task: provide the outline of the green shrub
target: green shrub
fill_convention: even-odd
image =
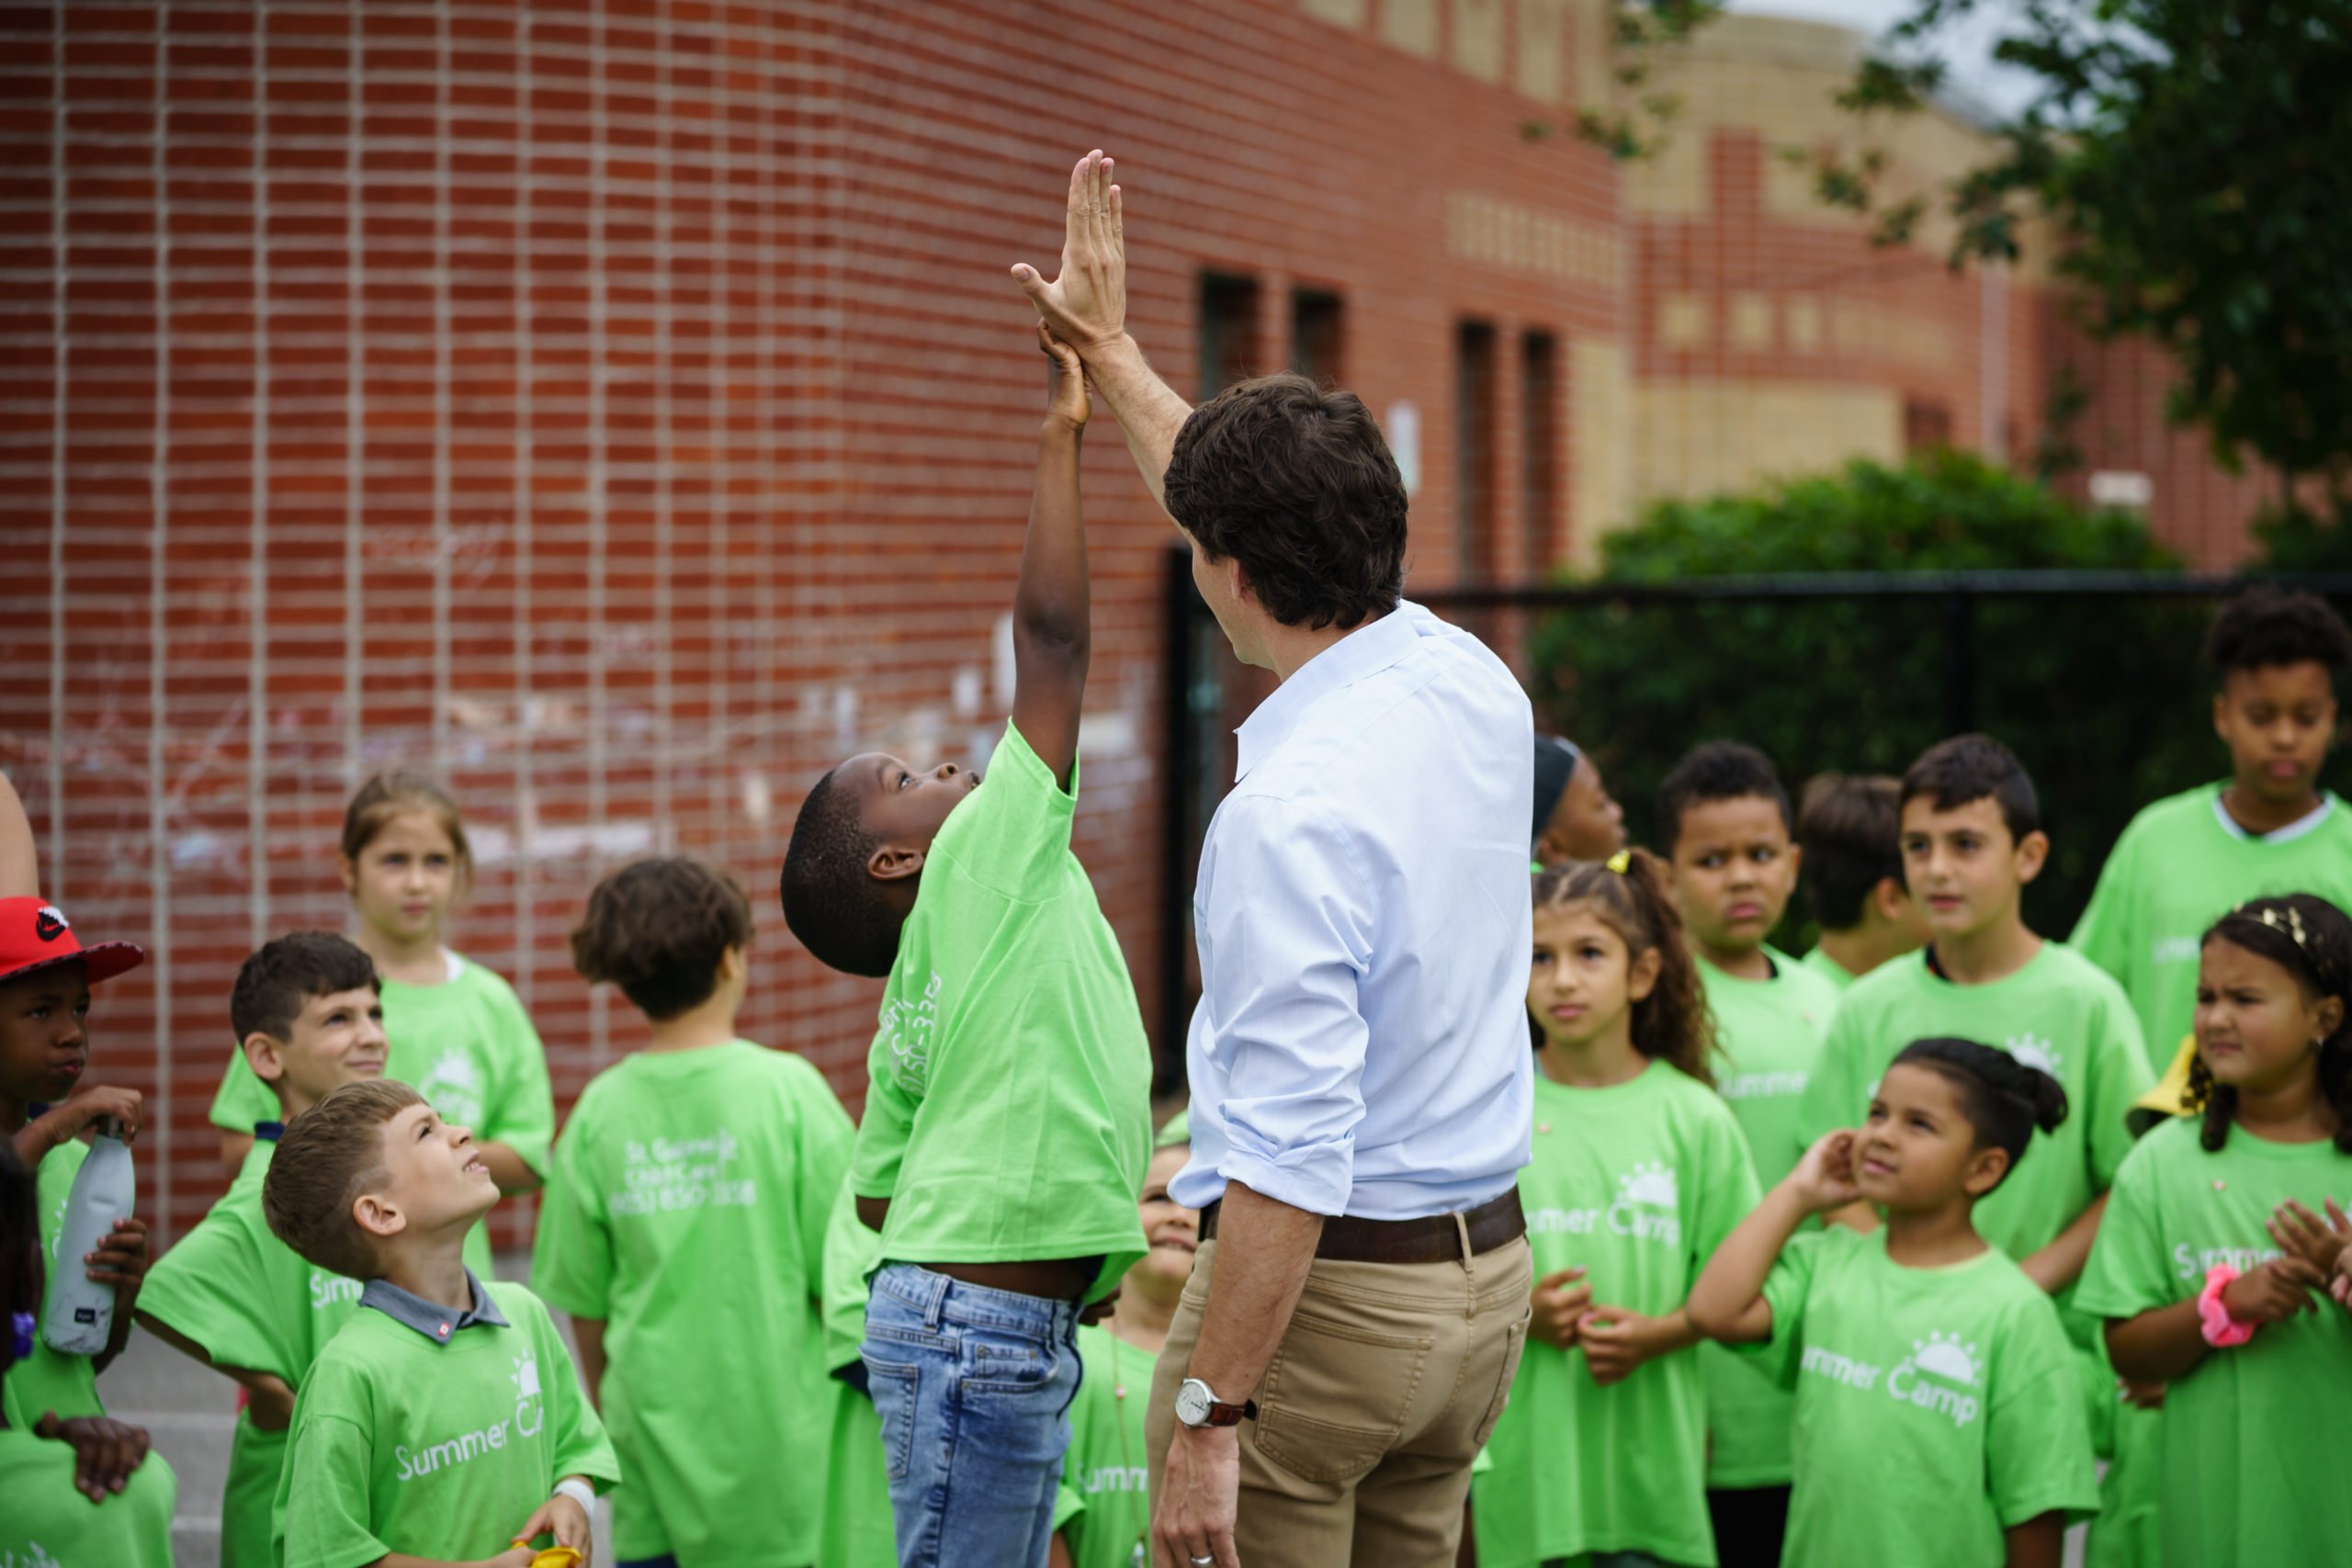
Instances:
[[[1897,773],[1947,730],[1947,606],[1942,600],[1858,595],[1821,600],[1730,600],[1579,607],[1545,615],[1531,632],[1536,705],[1544,719],[1595,753],[1638,841],[1650,840],[1656,783],[1690,745],[1720,735],[1758,744],[1777,761],[1792,795],[1819,771]],[[2040,931],[2063,937],[2070,929],[2120,829],[2150,800],[2225,773],[2227,757],[2213,736],[2199,649],[2210,603],[2150,595],[2120,599],[1992,597],[1973,607],[1974,726],[2008,742],[2033,773],[2054,848],[2051,865],[2028,895],[2027,916]],[[2083,511],[2034,484],[1964,454],[1939,451],[1896,468],[1858,461],[1839,475],[1795,480],[1755,495],[1664,504],[1605,543],[1601,582],[1664,583],[1722,575],[1998,570],[2170,570],[2179,565],[2130,514]],[[1800,897],[1780,936],[1798,944],[1811,940]]]

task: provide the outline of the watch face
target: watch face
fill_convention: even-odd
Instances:
[[[1211,1391],[1199,1380],[1186,1380],[1180,1386],[1175,1398],[1175,1409],[1179,1420],[1187,1426],[1197,1427],[1206,1421],[1211,1403]]]

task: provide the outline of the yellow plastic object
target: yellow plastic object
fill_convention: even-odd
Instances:
[[[532,1560],[531,1568],[577,1568],[582,1560],[582,1553],[576,1549],[560,1545],[539,1551]],[[513,1544],[526,1545],[526,1541],[518,1540]]]

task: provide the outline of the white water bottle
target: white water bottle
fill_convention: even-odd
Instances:
[[[111,1235],[115,1221],[131,1214],[135,1201],[135,1179],[130,1149],[122,1140],[120,1122],[108,1116],[96,1122],[90,1149],[73,1183],[51,1265],[55,1270],[43,1325],[43,1339],[62,1353],[96,1357],[105,1349],[111,1331],[115,1302],[114,1286],[90,1281],[85,1258]]]

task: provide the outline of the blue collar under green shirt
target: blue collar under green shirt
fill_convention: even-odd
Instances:
[[[376,1309],[435,1343],[447,1344],[458,1331],[479,1325],[503,1328],[511,1325],[478,1278],[468,1269],[466,1274],[473,1306],[455,1315],[446,1307],[431,1303],[381,1278],[368,1281],[359,1299],[359,1306]]]

